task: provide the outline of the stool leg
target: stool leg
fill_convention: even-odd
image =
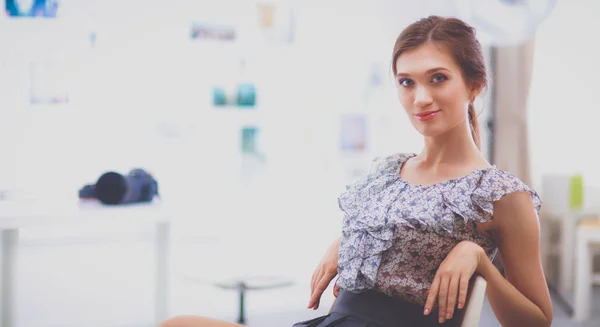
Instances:
[[[155,247],[155,320],[157,325],[168,318],[169,286],[168,284],[169,280],[169,246],[170,226],[170,222],[158,222],[156,226]]]
[[[245,312],[245,294],[246,288],[245,290],[245,285],[242,284],[239,288],[239,314],[237,323],[241,324],[245,324],[246,323]]]

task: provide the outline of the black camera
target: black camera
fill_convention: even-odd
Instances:
[[[79,192],[79,198],[86,199],[97,199],[104,204],[112,205],[145,202],[151,202],[158,193],[158,184],[151,174],[142,169],[133,169],[126,175],[122,175],[118,173],[110,171],[102,174],[94,185],[85,185]]]

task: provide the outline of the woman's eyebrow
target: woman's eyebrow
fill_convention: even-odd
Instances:
[[[427,75],[432,74],[439,71],[450,71],[446,68],[442,67],[436,67],[434,68],[429,69],[424,73]],[[402,72],[400,72],[395,76],[400,77],[405,77],[410,76],[410,74]]]

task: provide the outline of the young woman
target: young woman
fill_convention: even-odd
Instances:
[[[399,36],[394,47],[392,64],[401,103],[415,129],[424,136],[425,146],[419,154],[400,153],[375,160],[370,172],[339,197],[339,205],[345,214],[341,238],[333,243],[313,275],[309,308],[318,309],[320,296],[333,279],[338,276],[334,289],[337,298],[330,314],[293,325],[297,327],[368,327],[433,326],[456,323],[457,312],[466,305],[469,283],[475,273],[487,279],[487,296],[497,318],[503,326],[551,326],[552,306],[541,264],[538,215],[541,203],[537,194],[516,177],[489,164],[479,150],[479,129],[473,101],[487,85],[487,76],[481,49],[473,28],[458,19],[432,16],[411,24]],[[163,327],[230,327],[239,325],[197,317],[178,317],[164,322]],[[506,279],[491,262],[497,253],[502,257]]]

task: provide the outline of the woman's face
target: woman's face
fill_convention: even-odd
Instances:
[[[441,135],[462,124],[466,125],[468,117],[468,103],[472,98],[472,94],[469,90],[464,79],[460,68],[446,49],[428,42],[416,48],[402,53],[396,61],[396,81],[399,93],[400,102],[405,109],[413,126],[424,136],[433,137]]]

